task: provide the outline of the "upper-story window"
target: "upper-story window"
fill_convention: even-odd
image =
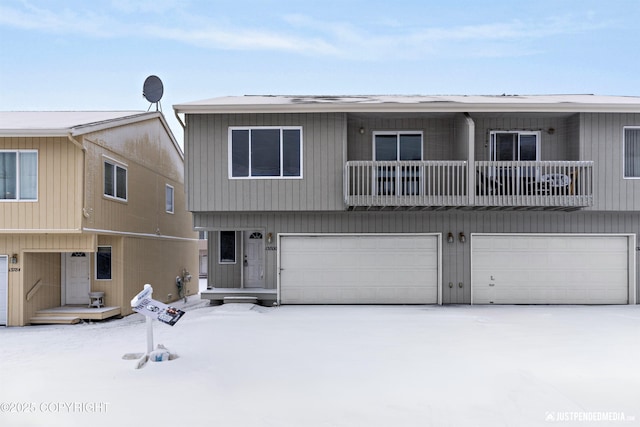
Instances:
[[[0,150],[0,200],[5,201],[13,200],[18,201],[33,201],[37,200],[38,190],[38,154],[36,150]]]
[[[167,213],[174,213],[174,187],[170,185],[166,184],[165,189],[165,209]]]
[[[108,197],[126,201],[127,199],[127,169],[125,165],[116,162],[112,160],[104,160],[104,195]]]
[[[379,161],[418,161],[422,160],[423,152],[423,137],[422,132],[410,131],[401,131],[399,132],[394,131],[390,132],[374,132],[374,160]]]
[[[625,178],[640,178],[640,127],[624,127],[624,134],[623,149],[624,157],[623,161],[624,175]]]
[[[540,146],[540,132],[536,131],[490,131],[490,156],[492,161],[535,161],[539,160]]]
[[[241,178],[302,178],[302,127],[229,127],[229,177],[234,179]]]

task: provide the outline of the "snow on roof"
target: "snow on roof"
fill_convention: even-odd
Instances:
[[[347,96],[291,95],[250,95],[222,97],[173,105],[177,113],[269,112],[439,112],[491,112],[528,111],[553,112],[557,111],[590,112],[640,112],[640,97],[585,95],[412,95],[351,95]]]
[[[0,135],[5,136],[64,136],[70,133],[74,135],[82,134],[97,130],[99,128],[110,127],[123,124],[122,121],[137,121],[151,118],[159,113],[154,112],[150,113],[142,111],[17,111],[13,112],[0,112]]]

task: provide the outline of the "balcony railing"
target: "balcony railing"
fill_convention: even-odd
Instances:
[[[462,206],[468,204],[467,189],[467,161],[348,161],[345,168],[345,201],[348,206],[354,207],[377,208],[400,207]]]
[[[532,161],[512,162],[476,161],[470,178],[467,161],[348,161],[345,168],[345,204],[352,209],[423,208],[439,208],[466,207],[485,208],[576,209],[593,205],[593,161]],[[469,185],[476,187],[468,192]]]
[[[474,206],[538,207],[549,208],[576,208],[593,206],[593,161],[480,161],[475,163],[476,189]]]

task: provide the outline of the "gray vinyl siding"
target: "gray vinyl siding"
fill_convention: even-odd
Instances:
[[[347,142],[347,160],[363,160],[368,161],[373,160],[373,132],[380,131],[404,131],[417,130],[423,132],[423,160],[452,160],[454,153],[454,121],[450,118],[408,117],[382,117],[376,116],[350,115],[348,121]],[[364,134],[360,134],[360,128],[364,128]]]
[[[241,242],[242,234],[236,231],[236,264],[220,264],[219,237],[219,232],[209,232],[208,235],[208,282],[222,288],[231,287],[237,287],[241,280],[242,257],[241,250]]]
[[[219,114],[187,115],[187,127],[185,133],[185,162],[188,197],[188,211],[320,211],[345,209],[342,196],[346,114],[330,114]],[[228,162],[228,132],[230,126],[301,126],[303,134],[303,179],[229,179]]]
[[[447,304],[470,303],[470,242],[472,233],[638,233],[640,229],[640,212],[594,212],[582,211],[569,213],[553,212],[516,212],[510,211],[494,212],[478,211],[472,212],[451,211],[447,212],[352,212],[302,213],[270,213],[194,214],[195,227],[211,230],[232,229],[263,229],[276,235],[280,233],[441,233],[443,237],[442,246],[442,266],[443,302]],[[265,251],[265,287],[276,288],[277,282],[276,267],[277,251]],[[210,283],[216,286],[239,287],[241,280],[226,276],[225,282],[216,282],[216,275],[210,275]],[[446,242],[446,236],[450,231],[457,239],[451,244]],[[466,243],[460,243],[457,238],[460,231],[466,235]],[[233,285],[227,280],[237,280]],[[462,289],[457,285],[462,282]]]
[[[580,130],[582,145],[581,149],[583,160],[595,160],[594,171],[594,186],[595,202],[592,210],[623,211],[640,210],[640,180],[634,179],[623,179],[623,126],[640,126],[640,114],[614,114],[582,113],[581,118],[581,126]]]
[[[498,130],[541,131],[540,150],[540,160],[579,160],[575,146],[578,142],[578,121],[572,116],[565,116],[547,117],[536,115],[527,115],[505,114],[496,115],[482,114],[472,116],[475,123],[475,161],[489,161],[489,137],[490,131]]]

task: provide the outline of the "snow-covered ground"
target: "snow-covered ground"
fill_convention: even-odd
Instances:
[[[187,313],[175,327],[154,324],[155,340],[179,355],[176,360],[148,364],[140,370],[134,369],[135,361],[121,359],[125,353],[145,351],[145,322],[140,314],[101,323],[0,329],[0,426],[313,426],[475,426],[634,425],[640,423],[640,306],[288,306],[269,308],[238,304],[210,307],[193,295],[184,307]]]

